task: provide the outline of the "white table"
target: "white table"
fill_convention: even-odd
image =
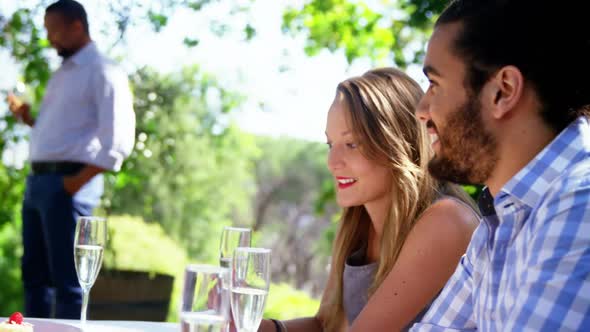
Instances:
[[[87,321],[86,325],[83,329],[84,332],[180,332],[180,323],[174,323],[153,322],[137,321],[111,321],[95,320],[93,321]],[[79,320],[47,319],[31,319],[31,323],[35,324],[35,320],[42,322],[35,325],[41,326],[44,322],[65,324],[82,329],[82,325]],[[35,332],[46,332],[44,330],[35,328]],[[53,332],[53,329],[46,329],[50,332]]]

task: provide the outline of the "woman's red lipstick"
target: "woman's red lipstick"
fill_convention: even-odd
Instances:
[[[344,177],[338,176],[336,178],[338,184],[338,188],[341,189],[345,189],[350,187],[356,183],[356,179],[348,177]]]

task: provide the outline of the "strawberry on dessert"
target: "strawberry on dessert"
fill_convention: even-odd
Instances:
[[[0,332],[33,332],[33,325],[25,322],[23,316],[20,312],[15,312],[9,317],[7,321],[0,323]]]

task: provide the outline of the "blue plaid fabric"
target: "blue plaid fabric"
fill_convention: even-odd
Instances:
[[[410,331],[590,331],[590,122],[584,117],[577,119],[564,130],[525,167],[514,176],[494,198],[486,189],[479,202],[484,218],[474,233],[472,240],[456,271],[421,322],[414,325]]]

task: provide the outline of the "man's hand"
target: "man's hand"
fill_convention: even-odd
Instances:
[[[30,112],[30,105],[24,102],[18,97],[13,94],[8,94],[7,99],[6,99],[8,103],[10,111],[13,113],[14,117],[28,125],[33,127],[34,121]]]
[[[63,185],[66,192],[71,195],[75,195],[86,182],[86,181],[79,176],[79,174],[75,175],[69,176],[64,176],[63,179]]]
[[[64,190],[72,196],[76,194],[84,184],[85,184],[96,175],[104,171],[104,169],[97,166],[91,165],[87,165],[78,173],[74,175],[64,176],[63,179]]]

